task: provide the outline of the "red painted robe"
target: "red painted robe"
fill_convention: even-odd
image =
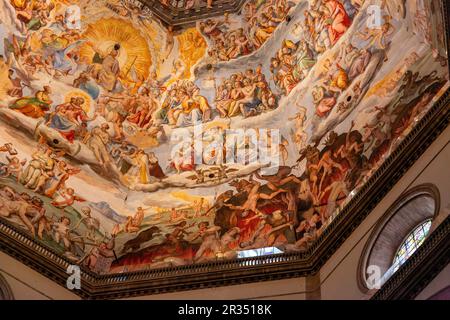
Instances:
[[[329,37],[332,45],[334,45],[347,30],[351,24],[351,20],[346,12],[344,7],[339,1],[333,0],[329,0],[326,2],[326,6],[330,12],[330,18],[332,19],[332,23],[328,27]]]

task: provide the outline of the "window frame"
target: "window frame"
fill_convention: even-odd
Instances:
[[[368,275],[367,269],[371,265],[379,265],[376,260],[382,256],[384,260],[382,261],[381,270],[381,284],[385,283],[395,272],[392,271],[393,262],[397,253],[401,246],[410,234],[420,225],[426,221],[432,219],[432,224],[428,233],[427,237],[431,234],[436,227],[434,221],[438,221],[437,217],[440,211],[440,193],[438,188],[434,184],[426,183],[414,187],[408,190],[398,197],[378,220],[373,229],[366,242],[359,260],[357,271],[357,281],[359,289],[363,293],[368,293],[373,289],[368,287],[367,283]],[[401,239],[398,240],[396,244],[380,245],[381,241],[389,232],[389,227],[391,227],[393,219],[406,214],[402,210],[410,203],[421,197],[427,197],[433,200],[434,204],[434,209],[432,214],[424,215],[423,219],[417,221],[401,228],[399,228],[402,233]]]

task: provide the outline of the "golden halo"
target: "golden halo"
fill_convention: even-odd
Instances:
[[[102,58],[106,57],[111,51],[115,44],[120,44],[119,54],[116,59],[119,63],[121,72],[121,76],[125,78],[130,75],[133,68],[140,79],[146,79],[149,74],[149,70],[152,64],[150,52],[146,39],[140,34],[139,30],[135,29],[131,23],[122,19],[112,18],[104,18],[88,25],[86,30],[82,36],[86,42],[81,45],[79,50],[80,54],[80,59],[90,65],[95,54],[99,53]]]
[[[92,99],[90,95],[85,92],[81,90],[73,90],[66,94],[64,98],[65,103],[66,103],[70,102],[71,98],[76,97],[81,97],[85,100],[84,101],[83,105],[81,105],[82,109],[88,114],[91,109],[91,107]]]

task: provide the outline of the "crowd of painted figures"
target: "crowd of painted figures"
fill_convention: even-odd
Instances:
[[[401,94],[416,89],[424,94],[411,100],[406,96],[383,107],[376,105],[369,111],[375,115],[376,122],[371,121],[363,126],[363,133],[355,129],[353,121],[347,133],[338,134],[331,130],[325,142],[325,147],[320,150],[317,146],[309,145],[303,151],[299,160],[306,159],[306,168],[300,176],[293,174],[293,167],[281,166],[275,175],[262,175],[257,172],[245,179],[236,179],[229,183],[230,189],[218,195],[210,208],[199,217],[204,219],[214,210],[213,226],[209,221],[201,221],[190,225],[186,223],[180,225],[184,232],[178,230],[175,237],[168,233],[164,241],[140,250],[140,243],[151,238],[142,239],[138,236],[131,242],[125,254],[112,264],[112,271],[132,270],[136,266],[146,266],[156,267],[200,262],[215,258],[234,257],[237,250],[245,250],[271,246],[276,246],[287,251],[301,251],[306,249],[323,231],[330,222],[334,211],[347,200],[350,193],[365,183],[384,160],[389,151],[394,149],[426,111],[431,100],[445,83],[445,80],[437,78],[432,74],[420,78],[408,70],[400,80],[403,84],[400,89]],[[153,229],[151,236],[158,231]]]
[[[277,107],[277,100],[268,83],[265,76],[262,72],[262,67],[260,64],[255,70],[249,68],[246,71],[233,74],[220,85],[218,87],[215,101],[217,110],[221,117],[233,117],[241,114],[245,118],[250,116],[254,116],[264,111],[272,110]]]
[[[18,19],[25,24],[24,36],[13,35],[5,39],[5,57],[1,60],[7,65],[19,65],[23,68],[10,68],[9,75],[12,87],[7,93],[12,97],[17,98],[9,107],[31,118],[45,119],[45,124],[61,133],[64,138],[72,144],[76,139],[87,145],[93,152],[100,163],[106,167],[112,163],[122,163],[124,157],[131,158],[135,166],[139,167],[145,162],[149,166],[158,161],[154,154],[148,155],[127,140],[127,132],[144,132],[158,143],[166,141],[164,124],[177,127],[192,125],[200,121],[205,122],[213,118],[216,113],[223,117],[252,116],[277,107],[277,100],[260,68],[233,75],[218,88],[215,110],[200,92],[199,87],[189,80],[179,80],[166,88],[163,81],[158,79],[156,72],[152,72],[148,78],[131,81],[129,74],[120,68],[118,58],[122,49],[120,44],[116,44],[107,52],[100,52],[94,44],[90,44],[95,53],[90,59],[79,54],[79,47],[85,43],[79,30],[68,28],[65,18],[62,14],[52,14],[54,7],[43,1],[12,1]],[[42,72],[57,80],[63,80],[70,76],[75,77],[71,86],[82,91],[88,95],[71,97],[67,102],[56,104],[52,101],[53,92],[51,86],[45,86],[30,96],[23,96],[24,88],[29,88],[33,76]],[[147,175],[140,175],[134,179],[138,183],[148,183],[152,178]],[[164,177],[163,171],[159,169],[149,175],[155,178]],[[92,100],[95,110],[89,117],[87,113]],[[32,46],[32,38],[41,42],[40,47]],[[104,118],[108,123],[98,124],[98,118]],[[29,12],[28,20],[24,18],[24,12]],[[237,38],[242,37],[239,30],[235,33]],[[285,3],[281,2],[276,5],[284,8]],[[137,169],[129,171],[137,174],[141,171]],[[212,23],[207,19],[206,24]]]
[[[281,89],[284,94],[288,94],[295,86],[307,76],[309,70],[315,65],[319,55],[332,47],[343,36],[350,26],[353,18],[359,7],[355,4],[349,1],[342,3],[335,0],[329,0],[327,1],[314,1],[311,5],[309,9],[305,11],[305,21],[304,25],[299,25],[297,31],[298,37],[297,41],[285,40],[275,56],[271,60],[271,69],[276,85]],[[330,86],[332,91],[343,90],[345,85],[342,81],[346,81],[342,75],[332,74],[328,74],[332,77],[341,77],[338,79],[332,78],[331,81],[338,80]],[[340,68],[340,64],[337,60],[333,65],[334,68]],[[330,73],[334,71],[330,69]]]
[[[84,203],[86,200],[76,194],[75,190],[66,184],[70,177],[80,172],[78,168],[69,166],[62,158],[62,154],[57,153],[45,144],[40,144],[29,160],[19,158],[18,152],[12,144],[8,143],[0,147],[0,153],[6,153],[7,163],[0,163],[0,176],[3,178],[12,177],[17,184],[13,185],[4,179],[0,185],[0,216],[13,221],[19,221],[33,236],[50,242],[63,252],[66,257],[78,263],[90,264],[93,268],[100,255],[105,258],[109,258],[113,256],[114,241],[115,233],[108,237],[100,230],[100,221],[91,215],[91,207],[87,205],[82,207],[81,212],[76,211],[71,207],[75,202]]]
[[[204,200],[192,210],[171,209],[170,229],[161,242],[141,249],[140,245],[151,240],[161,231],[160,225],[142,230],[145,209],[140,207],[135,214],[113,228],[109,237],[99,229],[99,221],[91,217],[90,206],[84,206],[80,213],[71,206],[86,201],[66,184],[71,176],[80,174],[80,170],[68,164],[61,153],[47,146],[43,139],[29,160],[21,159],[11,143],[0,147],[0,152],[7,155],[7,163],[0,163],[0,173],[6,182],[0,185],[0,213],[3,217],[18,219],[32,235],[42,238],[48,237],[62,247],[66,255],[77,259],[94,270],[104,270],[96,262],[104,258],[112,262],[114,242],[120,232],[136,236],[125,243],[121,257],[112,264],[112,271],[123,271],[131,265],[145,264],[154,266],[177,265],[203,261],[213,258],[234,256],[238,250],[277,245],[289,250],[304,250],[322,231],[336,208],[348,199],[350,192],[364,183],[423,114],[432,99],[446,82],[433,72],[425,76],[407,69],[419,60],[416,52],[403,60],[406,70],[399,70],[386,86],[398,87],[398,98],[386,105],[374,105],[366,112],[372,116],[359,131],[352,122],[347,132],[339,134],[330,129],[322,148],[317,144],[307,144],[303,132],[307,107],[301,107],[294,119],[296,130],[293,139],[301,153],[297,163],[307,162],[300,176],[290,167],[282,166],[275,175],[261,175],[258,171],[245,178],[239,178],[229,183],[230,189],[215,197],[214,203],[206,205]],[[296,27],[295,40],[285,39],[270,61],[270,73],[275,84],[272,88],[262,65],[229,75],[217,86],[214,101],[209,101],[195,81],[187,79],[161,79],[154,70],[145,78],[140,78],[133,72],[121,70],[119,56],[123,49],[120,43],[115,43],[105,52],[86,42],[80,30],[68,28],[65,16],[55,13],[53,2],[41,0],[10,0],[22,30],[5,38],[4,54],[0,58],[1,67],[7,66],[10,85],[7,94],[12,99],[9,108],[58,132],[66,144],[79,143],[91,151],[98,163],[106,170],[112,166],[118,169],[129,185],[146,185],[163,180],[169,172],[161,168],[157,154],[136,145],[140,134],[153,148],[167,141],[166,130],[221,118],[252,117],[277,109],[281,97],[274,92],[278,88],[286,96],[309,75],[309,71],[325,51],[332,48],[351,26],[353,20],[364,0],[311,0],[305,12],[305,23]],[[199,22],[198,29],[208,40],[208,54],[218,61],[226,61],[250,54],[262,47],[288,15],[294,4],[286,0],[250,1],[244,5],[243,18],[247,22],[239,28],[231,29],[228,15],[223,19],[209,19]],[[385,49],[388,36],[394,28],[387,17],[381,28],[353,35],[369,43],[363,48],[356,47],[355,42],[343,43],[340,52],[324,61],[318,81],[313,83],[312,97],[318,119],[325,118],[335,106],[340,96],[368,66],[374,54],[371,48]],[[36,89],[30,84],[40,75],[62,84],[76,92],[65,101],[56,103],[54,88],[46,85]],[[181,158],[169,159],[166,168],[179,172],[196,170],[192,162],[187,163]],[[80,53],[81,45],[88,45],[94,53],[90,58]],[[60,212],[56,218],[45,211],[50,207]],[[86,241],[91,241],[94,249],[86,252]],[[186,222],[188,218],[199,219],[194,223]]]
[[[218,61],[226,61],[250,54],[262,46],[270,37],[280,23],[284,21],[288,13],[294,5],[294,3],[286,0],[276,0],[262,1],[253,0],[246,2],[244,8],[244,22],[240,28],[231,29],[228,13],[224,19],[208,19],[199,23],[199,29],[210,41],[210,48],[208,52],[209,56]]]

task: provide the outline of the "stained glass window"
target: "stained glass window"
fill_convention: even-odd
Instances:
[[[416,227],[407,237],[398,249],[394,259],[392,267],[393,272],[397,271],[400,267],[420,246],[424,241],[429,232],[431,225],[432,221],[431,220],[427,220]]]

